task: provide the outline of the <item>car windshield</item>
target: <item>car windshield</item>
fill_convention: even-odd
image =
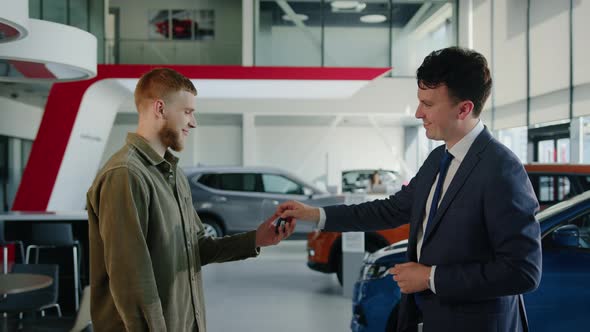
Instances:
[[[572,198],[553,205],[546,209],[536,215],[537,219],[541,222],[577,204],[590,198],[590,190],[583,193],[573,197]]]

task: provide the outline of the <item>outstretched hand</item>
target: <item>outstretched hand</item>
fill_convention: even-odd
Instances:
[[[280,217],[280,215],[276,213],[258,226],[256,233],[256,247],[263,247],[277,244],[281,241],[287,238],[295,231],[296,221],[292,219],[286,219],[289,221],[285,223],[284,227],[280,227],[277,235],[275,224],[274,226],[274,221]]]
[[[319,208],[314,207],[306,205],[302,203],[295,201],[288,201],[281,204],[277,207],[276,213],[286,220],[295,219],[305,221],[319,222],[320,217]]]

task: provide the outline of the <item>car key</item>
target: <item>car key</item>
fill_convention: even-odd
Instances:
[[[286,223],[290,222],[290,220],[284,219],[280,217],[275,221],[275,232],[278,236],[279,232],[279,230],[282,226],[284,232],[284,230]]]

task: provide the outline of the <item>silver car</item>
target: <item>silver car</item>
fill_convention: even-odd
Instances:
[[[324,206],[344,203],[344,196],[331,195],[317,188],[282,170],[271,168],[249,167],[199,167],[183,169],[190,182],[194,206],[205,227],[207,235],[220,237],[227,234],[252,230],[256,229],[261,222],[273,214],[280,203],[290,200],[297,200],[313,206]],[[310,233],[314,228],[311,223],[299,222],[296,228],[296,233]]]

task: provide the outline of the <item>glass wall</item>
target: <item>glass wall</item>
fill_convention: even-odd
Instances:
[[[582,117],[581,119],[582,123],[580,132],[581,150],[581,158],[580,163],[590,163],[590,117]]]
[[[322,29],[322,3],[318,1],[258,1],[258,6],[256,23],[257,29],[255,37],[255,64],[271,66],[320,66],[322,62]]]
[[[321,0],[291,1],[255,0],[255,65],[266,66],[306,66],[393,67],[392,76],[414,76],[416,70],[425,56],[432,51],[456,44],[456,2],[452,0],[424,1],[407,0],[403,1],[390,0],[342,1]]]
[[[487,57],[494,83],[489,105],[491,117],[485,122],[498,134],[510,128],[529,127],[527,162],[588,163],[590,158],[586,157],[585,131],[580,124],[580,117],[590,115],[590,67],[587,60],[590,51],[585,40],[590,22],[586,19],[590,13],[590,1],[547,1],[479,0],[470,2],[472,6],[461,6],[461,46],[472,47]],[[566,125],[552,127],[560,122]]]
[[[522,163],[527,163],[527,135],[528,131],[526,126],[521,127],[511,128],[496,131],[498,132],[496,134],[497,139],[515,153]]]
[[[104,11],[105,1],[75,0],[29,0],[29,17],[72,26],[91,33],[97,37],[97,59],[99,63],[103,63],[104,55],[104,32],[105,28],[104,19],[105,15]],[[17,0],[21,2],[27,0]]]
[[[40,19],[76,27],[89,32],[90,27],[89,20],[89,0],[29,0],[29,14],[31,18]]]
[[[106,63],[143,64],[229,65],[242,65],[242,1],[233,0],[152,2],[148,5],[142,0],[110,0],[105,28],[106,50]],[[271,3],[276,5],[280,1]]]
[[[394,68],[393,76],[414,76],[424,57],[434,50],[456,45],[456,28],[455,1],[392,1],[392,7],[391,64]]]
[[[372,67],[387,67],[390,63],[389,45],[388,40],[390,35],[391,13],[389,0],[360,1],[354,9],[342,8],[341,1],[324,1],[323,5],[324,29],[324,44],[323,65],[327,66]]]
[[[32,141],[18,138],[0,135],[0,213],[10,210],[18,188],[24,169],[29,157],[32,145]]]

